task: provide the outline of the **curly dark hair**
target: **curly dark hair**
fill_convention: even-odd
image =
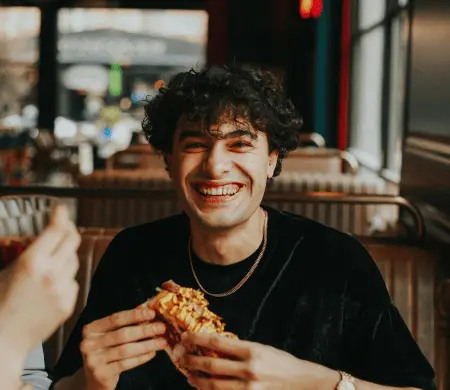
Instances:
[[[192,69],[174,76],[167,86],[160,88],[158,94],[146,102],[144,119],[142,123],[143,132],[150,145],[163,154],[170,154],[178,121],[183,115],[190,121],[202,124],[207,132],[217,137],[221,136],[220,132],[210,130],[210,125],[218,124],[222,121],[231,119],[237,122],[242,122],[242,118],[256,129],[266,133],[269,145],[269,152],[276,150],[279,154],[277,163],[274,173],[274,177],[280,174],[283,159],[289,151],[297,149],[298,143],[298,136],[302,121],[291,101],[286,98],[280,81],[269,71],[240,65],[223,66],[211,66],[198,71]]]

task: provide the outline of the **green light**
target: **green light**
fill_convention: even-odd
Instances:
[[[109,91],[112,96],[120,96],[122,93],[122,69],[120,64],[118,63],[111,63],[109,77]]]

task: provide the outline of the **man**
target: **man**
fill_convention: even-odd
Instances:
[[[414,341],[396,309],[392,304],[381,276],[366,250],[352,237],[307,219],[261,206],[266,184],[280,173],[282,161],[288,151],[296,148],[300,120],[292,104],[286,100],[278,82],[270,73],[239,67],[222,66],[179,74],[147,104],[143,130],[150,144],[164,155],[168,170],[185,213],[152,223],[124,230],[114,239],[100,263],[93,279],[89,299],[56,368],[56,389],[123,390],[188,389],[190,385],[203,389],[347,389],[369,390],[401,388],[434,389],[433,371]],[[154,321],[155,312],[133,309],[155,293],[155,288],[170,278],[182,286],[200,288],[209,300],[211,309],[225,320],[228,330],[238,335],[240,341],[207,334],[184,334],[183,343],[206,346],[230,355],[230,360],[185,355],[181,363],[192,375],[187,379],[177,371],[165,353],[164,325]],[[222,379],[208,378],[206,374],[218,374]]]

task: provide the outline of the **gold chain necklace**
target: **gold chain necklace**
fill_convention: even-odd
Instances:
[[[261,250],[257,258],[252,266],[248,272],[243,278],[240,282],[231,289],[223,293],[212,293],[205,289],[200,282],[195,271],[191,254],[191,247],[192,235],[190,235],[188,243],[188,251],[190,264],[193,275],[197,284],[202,291],[206,294],[217,298],[229,296],[239,290],[247,281],[251,276],[257,267],[261,260],[265,252],[267,244],[267,234],[268,218],[267,213],[268,212],[264,211],[265,217],[264,221],[263,238],[263,245]]]

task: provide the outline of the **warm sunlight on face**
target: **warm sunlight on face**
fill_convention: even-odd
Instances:
[[[256,130],[250,125],[244,122],[224,121],[218,126],[211,126],[211,132],[220,131],[221,137],[215,137],[204,131],[200,125],[181,118],[178,124],[174,138],[172,154],[167,157],[169,169],[182,206],[185,211],[194,222],[212,228],[229,228],[237,226],[247,221],[258,209],[263,197],[266,186],[267,179],[272,177],[276,164],[277,156],[276,152],[269,154],[268,140],[265,133]]]

